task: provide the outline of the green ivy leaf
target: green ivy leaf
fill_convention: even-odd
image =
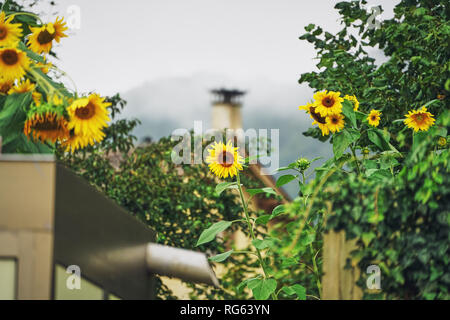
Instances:
[[[307,25],[304,29],[308,32],[312,31],[315,27],[315,25],[311,23],[312,24]]]
[[[376,237],[375,233],[371,232],[366,232],[361,235],[361,238],[366,247],[369,245],[372,240]]]
[[[301,246],[305,247],[310,244],[314,242],[315,238],[315,233],[307,233],[309,234],[302,235],[301,239],[300,237],[300,242]]]
[[[288,287],[283,287],[282,290],[288,295],[297,295],[297,299],[300,300],[306,300],[306,289],[302,286],[298,284],[293,285]]]
[[[199,238],[199,239],[196,245],[197,246],[210,242],[215,239],[216,235],[230,227],[233,223],[229,221],[221,221],[214,224],[209,228],[203,231]]]
[[[298,263],[297,259],[289,257],[287,258],[282,258],[282,268],[288,268],[298,264]]]

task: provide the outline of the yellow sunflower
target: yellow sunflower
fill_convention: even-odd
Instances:
[[[28,40],[28,45],[31,50],[39,54],[43,52],[49,53],[51,49],[53,44],[53,40],[59,43],[61,38],[68,36],[63,32],[69,29],[68,28],[62,18],[57,17],[54,23],[49,23],[44,25],[40,27],[29,27],[32,32]]]
[[[369,125],[370,125],[374,127],[378,127],[379,125],[382,113],[380,111],[372,109],[367,118]]]
[[[9,91],[12,87],[14,82],[5,80],[2,77],[0,80],[0,95],[4,95],[8,94]]]
[[[49,103],[56,106],[64,105],[64,101],[59,95],[55,94],[52,95],[47,97],[47,99],[48,103]]]
[[[109,114],[107,107],[111,105],[111,103],[104,102],[105,99],[96,94],[93,94],[88,97],[78,99],[73,102],[67,109],[69,116],[70,116],[69,129],[74,131],[76,136],[89,136],[93,137],[98,136],[101,129],[107,126],[107,122],[110,121]]]
[[[328,135],[330,131],[329,130],[326,122],[326,118],[321,116],[320,114],[316,112],[316,108],[313,103],[307,103],[307,105],[298,107],[301,110],[305,110],[310,116],[314,121],[313,121],[312,125],[313,125],[317,124],[321,130],[322,132],[322,136]]]
[[[24,134],[30,138],[31,137],[35,140],[39,140],[43,142],[48,141],[53,143],[57,141],[66,139],[69,135],[69,131],[67,127],[68,123],[63,114],[63,108],[55,108],[50,105],[46,105],[41,107],[32,107],[27,116],[24,127]]]
[[[404,122],[407,127],[414,129],[415,133],[416,132],[420,130],[423,131],[427,131],[434,123],[435,122],[434,115],[427,111],[427,109],[425,106],[418,110],[409,111]]]
[[[41,105],[42,95],[42,94],[36,91],[33,91],[32,94],[32,98],[34,102],[34,103],[36,106],[40,106]]]
[[[352,102],[354,107],[354,111],[358,111],[359,107],[359,102],[356,97],[355,95],[349,96],[351,95],[347,95],[343,98]]]
[[[29,79],[24,80],[26,81],[22,81],[18,82],[15,86],[10,89],[8,93],[10,94],[17,93],[23,93],[30,92],[34,90],[35,90],[36,86],[33,82],[32,84]]]
[[[73,135],[72,135],[62,142],[62,147],[64,147],[66,152],[75,152],[76,150],[85,148],[89,143],[89,141],[90,141],[88,137]]]
[[[0,73],[6,81],[13,81],[22,78],[25,74],[29,67],[30,61],[25,52],[15,48],[0,48]]]
[[[345,117],[341,114],[333,114],[326,117],[327,126],[329,130],[329,131],[333,133],[338,132],[344,128],[345,124],[344,119]]]
[[[15,24],[10,22],[13,20],[14,16],[10,16],[9,18],[5,20],[5,12],[0,12],[0,47],[14,46],[19,41],[22,36],[22,31],[20,23]]]
[[[73,135],[69,135],[66,139],[62,141],[62,145],[65,149],[66,152],[74,152],[79,149],[82,149],[89,145],[93,145],[97,142],[101,142],[104,139],[105,135],[101,130],[94,135],[92,136],[82,136],[74,134]]]
[[[340,92],[336,92],[330,91],[324,90],[326,91],[315,93],[313,97],[315,101],[314,104],[316,107],[316,112],[320,113],[321,117],[325,117],[328,115],[332,115],[337,114],[342,112],[342,103],[344,99],[340,97]]]
[[[44,61],[46,62],[44,63],[38,62],[36,63],[36,67],[40,69],[44,74],[47,74],[52,66],[53,66],[51,62]]]
[[[210,171],[220,178],[232,177],[238,174],[238,170],[243,170],[242,164],[244,160],[238,153],[238,148],[233,147],[231,140],[225,145],[221,142],[215,142],[211,149],[208,150],[209,154],[205,162],[209,164]]]

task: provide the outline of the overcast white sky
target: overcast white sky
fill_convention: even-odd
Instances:
[[[69,6],[76,5],[81,9],[81,29],[73,31],[71,37],[63,40],[57,52],[61,60],[60,64],[76,82],[81,90],[97,90],[104,94],[127,91],[147,81],[175,77],[189,77],[196,74],[214,74],[229,78],[230,85],[244,83],[257,79],[267,79],[274,82],[295,84],[300,74],[313,69],[314,49],[304,41],[297,40],[304,26],[312,22],[332,31],[338,30],[338,16],[333,7],[337,1],[325,0],[306,1],[302,0],[130,0],[126,1],[106,0],[56,0],[58,11],[64,14]],[[382,3],[389,11],[397,1],[379,0],[368,4]]]
[[[55,48],[59,58],[57,65],[68,73],[75,82],[80,92],[95,91],[103,95],[111,95],[119,92],[129,102],[124,115],[139,117],[144,123],[140,128],[139,135],[149,134],[156,138],[170,134],[176,127],[192,128],[195,120],[203,120],[207,128],[211,115],[209,89],[222,86],[235,87],[249,91],[244,100],[244,127],[281,127],[282,120],[275,122],[276,117],[291,120],[291,126],[286,125],[288,135],[295,129],[298,136],[310,126],[310,119],[297,108],[311,98],[312,92],[306,85],[300,86],[297,82],[300,74],[315,69],[314,50],[311,44],[298,39],[304,32],[304,27],[312,22],[333,33],[340,29],[337,11],[333,9],[337,1],[327,0],[132,0],[125,1],[111,0],[55,0],[58,12],[68,18],[67,9],[75,4],[80,10],[81,26],[80,30],[70,30],[70,38],[63,38],[60,45]],[[382,17],[391,17],[393,7],[400,0],[370,0],[368,6],[381,4],[386,11]],[[48,8],[40,7],[45,12],[51,12]],[[55,17],[49,16],[51,22]]]

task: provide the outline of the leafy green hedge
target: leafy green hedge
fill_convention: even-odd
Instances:
[[[365,111],[376,109],[384,113],[379,127],[386,127],[390,133],[397,131],[399,124],[392,121],[403,117],[409,110],[421,107],[427,102],[439,98],[440,102],[429,107],[429,111],[434,114],[439,114],[441,110],[449,107],[450,76],[450,13],[448,9],[448,1],[403,0],[394,8],[395,18],[383,21],[378,28],[373,28],[368,24],[373,22],[371,14],[361,7],[367,1],[346,1],[338,3],[335,8],[340,12],[343,28],[335,34],[324,31],[321,27],[311,24],[304,28],[307,32],[299,38],[313,44],[316,50],[319,70],[302,74],[299,83],[306,83],[317,90],[326,90],[338,91],[356,95],[360,103],[360,110]],[[381,48],[387,60],[381,64],[368,53],[370,48]],[[309,129],[306,135],[325,140],[329,137],[322,137],[319,128]],[[411,131],[399,132],[399,137],[406,141],[411,138]],[[399,151],[406,151],[410,148],[406,143]]]
[[[352,258],[362,270],[362,277],[358,283],[362,288],[366,288],[366,268],[374,264],[381,268],[381,291],[377,293],[366,293],[366,298],[413,299],[450,299],[450,275],[448,271],[450,260],[450,153],[448,149],[431,152],[436,146],[435,138],[430,134],[418,147],[419,151],[410,155],[398,176],[383,178],[381,181],[355,175],[335,174],[330,177],[326,187],[317,198],[332,201],[332,212],[327,221],[327,229],[345,230],[348,239],[358,239],[359,248],[353,252]],[[441,123],[446,122],[447,128],[450,122],[449,113],[441,118]],[[319,199],[316,203],[317,210],[323,209]]]
[[[379,129],[360,133],[356,154],[352,156],[340,147],[341,141],[335,135],[332,140],[335,156],[318,169],[316,177],[310,186],[312,190],[319,188],[311,212],[328,212],[326,229],[345,230],[348,239],[357,239],[358,246],[348,263],[358,264],[362,271],[358,284],[365,290],[365,298],[412,299],[448,299],[450,284],[449,262],[450,258],[450,193],[448,134],[450,115],[449,111],[450,77],[450,14],[447,1],[403,0],[396,5],[394,18],[383,21],[378,28],[370,28],[371,14],[362,7],[367,1],[345,1],[335,5],[341,16],[343,27],[338,33],[332,34],[313,24],[307,26],[301,38],[313,44],[316,50],[319,70],[303,74],[298,81],[318,90],[333,90],[356,95],[360,103],[360,110],[364,112],[374,109],[383,111]],[[428,108],[438,119],[435,126],[426,132],[415,133],[403,126],[402,119],[408,110],[419,108],[431,101]],[[366,291],[367,267],[374,264],[381,268],[381,292]],[[379,64],[368,53],[367,47],[379,47],[387,58]],[[318,128],[307,130],[306,135],[325,141]]]

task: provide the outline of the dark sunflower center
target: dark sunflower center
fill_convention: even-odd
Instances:
[[[333,106],[335,102],[336,101],[332,98],[330,97],[326,97],[322,100],[322,104],[326,107],[329,108]]]
[[[76,116],[81,119],[86,120],[92,118],[95,114],[95,107],[90,101],[85,107],[79,108],[75,111]]]
[[[50,43],[54,39],[55,33],[50,34],[47,30],[43,30],[45,31],[40,32],[37,38],[37,41],[42,45]]]
[[[377,116],[373,115],[371,118],[372,122],[373,121],[377,120]]]
[[[0,88],[0,92],[5,94],[11,89],[11,85],[7,83],[5,83],[1,85]]]
[[[1,56],[1,60],[7,65],[14,65],[19,61],[19,57],[16,51],[15,50],[7,49],[8,50],[4,50]]]
[[[38,131],[51,131],[58,130],[60,127],[59,123],[56,119],[54,120],[46,120],[42,122],[38,122],[35,124],[34,124],[33,128]]]
[[[3,27],[0,27],[0,40],[2,40],[6,38],[7,34],[7,29]]]
[[[332,116],[331,121],[333,124],[337,124],[339,120],[337,118],[333,117]]]
[[[319,123],[324,124],[326,123],[326,119],[320,115],[321,114],[315,112],[315,107],[310,107],[309,111],[314,120],[318,122]]]
[[[231,153],[227,151],[223,151],[219,156],[219,162],[222,166],[227,168],[232,166],[234,162],[234,155]]]
[[[425,121],[424,120],[424,116],[422,114],[418,114],[415,116],[415,120],[420,123],[421,122]]]

